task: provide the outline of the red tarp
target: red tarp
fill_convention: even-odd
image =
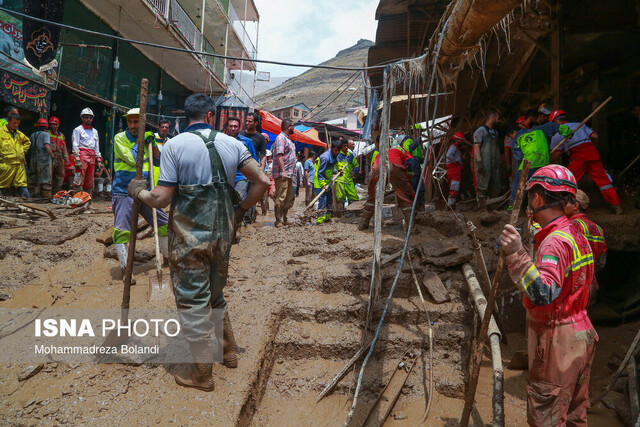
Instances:
[[[276,117],[272,114],[264,110],[260,110],[260,115],[262,119],[262,128],[267,131],[276,135],[280,134],[282,130],[281,125],[282,120]],[[317,146],[324,147],[326,148],[326,144],[318,139],[315,139],[297,130],[295,130],[293,135],[289,138],[294,141],[300,143]]]

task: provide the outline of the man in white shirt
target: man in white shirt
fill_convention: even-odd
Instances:
[[[80,161],[82,166],[81,179],[81,185],[82,189],[92,195],[94,184],[94,177],[96,165],[102,165],[102,158],[100,153],[98,132],[92,126],[94,116],[93,111],[89,108],[84,108],[81,113],[82,124],[73,130],[72,137],[72,154],[75,159],[77,169]]]

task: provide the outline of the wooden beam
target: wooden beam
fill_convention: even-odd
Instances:
[[[552,8],[552,13],[551,20],[552,24],[551,35],[551,53],[550,57],[551,61],[551,88],[553,103],[554,107],[560,107],[562,99],[562,86],[561,82],[562,74],[561,44],[562,16],[561,5],[558,0],[554,8]]]

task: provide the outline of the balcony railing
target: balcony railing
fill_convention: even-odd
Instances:
[[[169,2],[166,0],[147,0],[153,7],[156,13],[166,19],[167,19],[168,15]]]
[[[171,16],[170,21],[181,33],[192,48],[200,50],[200,42],[201,34],[195,23],[191,19],[184,9],[180,5],[177,0],[171,0],[170,15]]]
[[[239,17],[232,3],[229,3],[229,9],[228,15],[231,22],[234,30],[239,38],[243,43],[244,47],[248,54],[250,59],[256,59],[256,50],[252,40],[245,28],[243,22]]]

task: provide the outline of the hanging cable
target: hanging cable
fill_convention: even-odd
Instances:
[[[343,85],[347,84],[347,88],[352,79],[358,74],[358,71],[356,71],[345,80],[335,89],[321,101],[309,111],[308,116],[310,118],[316,114],[312,114],[317,108],[321,106],[333,95],[342,88]],[[331,103],[327,104],[328,105]],[[326,104],[325,107],[326,109]]]
[[[304,64],[270,60],[254,59],[224,55],[203,51],[199,51],[192,49],[188,49],[154,43],[131,39],[111,34],[99,32],[57,22],[34,17],[0,6],[1,11],[26,19],[59,27],[113,39],[134,44],[192,54],[212,57],[221,59],[278,65],[297,67],[325,69],[352,71],[357,71],[383,69],[386,65],[382,64],[363,67],[351,67],[341,66],[319,65]],[[402,58],[398,62],[410,60],[414,58]]]

